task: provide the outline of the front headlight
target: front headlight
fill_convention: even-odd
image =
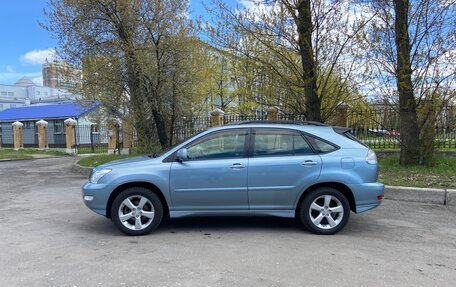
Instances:
[[[98,182],[102,177],[112,171],[111,170],[111,169],[106,168],[104,169],[98,170],[92,173],[89,180],[91,182],[89,183],[94,183],[94,184],[98,183]]]

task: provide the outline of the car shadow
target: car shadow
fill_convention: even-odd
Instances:
[[[188,217],[173,219],[166,218],[162,222],[158,229],[153,234],[168,233],[212,231],[235,231],[239,232],[243,231],[264,230],[275,230],[278,232],[290,231],[291,232],[306,232],[297,220],[292,218],[260,217]],[[109,219],[96,217],[90,219],[90,224],[85,223],[78,226],[81,231],[103,235],[124,235],[114,225]]]
[[[165,218],[159,227],[153,234],[182,233],[196,232],[199,233],[204,232],[209,234],[212,232],[259,232],[264,231],[270,233],[285,233],[283,232],[295,233],[312,234],[305,229],[297,219],[262,216],[248,217],[216,217],[188,217],[173,219]],[[89,225],[86,221],[84,225],[79,226],[83,231],[100,235],[121,236],[125,235],[118,230],[110,220],[105,218],[92,218]],[[379,233],[378,226],[368,226],[363,218],[352,218],[347,225],[339,234],[347,234],[354,236],[370,233]]]
[[[169,219],[165,220],[157,231],[164,232],[192,231],[207,230],[234,230],[238,231],[243,230],[247,231],[254,230],[269,229],[284,231],[290,230],[295,231],[303,230],[301,226],[297,220],[293,218],[283,218],[263,216],[247,217],[188,217],[173,219]]]

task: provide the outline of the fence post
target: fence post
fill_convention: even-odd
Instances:
[[[17,121],[12,124],[13,128],[13,132],[14,150],[24,149],[23,140],[23,123]]]
[[[66,153],[71,155],[75,155],[76,153],[76,143],[75,132],[76,120],[72,119],[73,118],[69,118],[64,121],[66,134]]]
[[[220,126],[224,124],[224,115],[225,113],[220,109],[215,109],[215,110],[211,112],[211,126],[216,127],[216,126]]]
[[[131,153],[131,151],[133,140],[133,128],[130,122],[126,120],[125,119],[122,123],[122,138],[123,146],[121,152],[121,154],[123,154],[127,155]]]
[[[271,108],[267,111],[266,119],[269,121],[275,121],[279,120],[279,108],[275,106]]]
[[[338,126],[344,127],[348,127],[348,111],[349,105],[343,103],[336,107],[335,125]]]
[[[94,133],[96,129],[97,125],[96,123],[92,123],[90,126],[90,142],[91,152],[93,153],[95,152],[94,141]]]
[[[118,136],[119,126],[117,122],[112,120],[108,122],[108,154],[116,154],[116,150],[118,146],[118,141],[119,137]]]
[[[49,148],[48,145],[48,139],[47,132],[48,122],[43,120],[40,120],[36,122],[36,124],[38,131],[38,146],[39,150],[45,150]]]

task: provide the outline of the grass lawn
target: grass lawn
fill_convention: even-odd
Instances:
[[[10,148],[4,148],[0,149],[0,159],[29,159],[33,158],[33,155],[39,155],[43,154],[47,155],[66,156],[66,153],[62,152],[49,150],[47,151],[43,151],[35,149],[23,149],[15,151],[14,149]]]
[[[399,165],[399,155],[387,155],[389,156],[380,157],[379,160],[380,174],[379,181],[389,185],[403,186],[424,187],[447,188],[456,188],[456,157],[448,157],[436,156],[434,165],[429,167],[425,166],[410,166],[404,167]]]
[[[105,154],[103,155],[97,155],[89,156],[85,157],[78,161],[78,164],[82,166],[91,167],[95,167],[102,164],[115,160],[122,159],[130,157],[138,156],[137,154],[125,155],[109,155]]]

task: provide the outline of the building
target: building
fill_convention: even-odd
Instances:
[[[76,69],[67,63],[63,62],[48,62],[46,58],[45,62],[42,66],[42,70],[43,86],[53,88],[70,90],[82,84],[82,74],[81,70]]]
[[[66,102],[77,99],[78,95],[72,95],[65,90],[40,86],[36,85],[32,80],[26,77],[22,77],[13,85],[0,84],[0,111],[2,111],[11,108],[15,108],[37,104],[53,104],[61,102]]]
[[[87,103],[83,104],[75,103],[63,103],[59,104],[37,105],[15,108],[11,108],[0,112],[0,146],[13,146],[13,135],[12,122],[19,121],[24,124],[23,128],[24,132],[24,146],[34,146],[38,145],[36,122],[40,120],[44,120],[48,122],[48,126],[47,130],[48,136],[48,142],[50,147],[62,147],[65,143],[65,131],[64,120],[71,118],[77,120],[77,126],[86,127],[86,129],[78,129],[77,136],[77,143],[82,143],[85,141],[90,141],[91,125],[94,123],[90,120],[96,116],[100,105],[99,103]]]

